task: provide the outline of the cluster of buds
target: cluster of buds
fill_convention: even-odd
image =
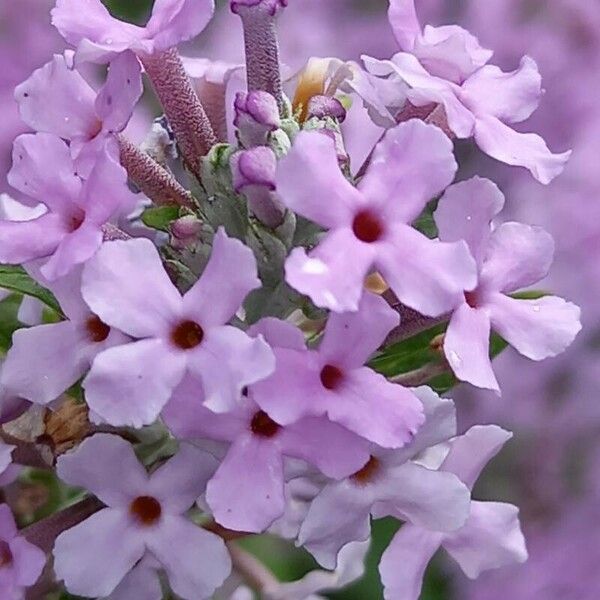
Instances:
[[[472,138],[483,152],[506,164],[525,167],[543,184],[560,174],[570,153],[553,155],[539,136],[514,132],[508,124],[526,120],[543,93],[536,64],[526,56],[513,74],[488,64],[493,54],[460,26],[420,28],[413,0],[390,0],[389,18],[401,50],[388,61],[363,56],[363,65],[313,58],[289,90],[281,77],[276,23],[288,0],[231,0],[231,10],[243,20],[246,66],[181,58],[176,45],[200,35],[214,14],[213,0],[158,0],[145,28],[116,20],[98,0],[57,0],[52,22],[70,46],[14,90],[23,121],[34,131],[16,138],[9,181],[19,196],[0,200],[0,286],[35,298],[45,307],[15,331],[0,370],[0,485],[11,486],[23,466],[47,470],[69,500],[44,519],[18,530],[9,504],[0,505],[0,596],[13,600],[55,589],[90,598],[161,600],[166,589],[184,600],[245,597],[253,590],[268,598],[311,598],[321,590],[343,586],[360,575],[370,536],[370,518],[392,517],[405,522],[383,555],[379,568],[387,600],[417,600],[426,564],[442,545],[469,575],[527,559],[516,506],[471,500],[472,489],[483,468],[512,436],[495,425],[476,426],[459,435],[454,402],[443,396],[458,380],[501,393],[490,361],[500,345],[510,345],[529,359],[541,360],[563,352],[580,331],[579,308],[559,297],[520,291],[544,279],[552,263],[553,241],[541,228],[513,222],[497,223],[505,200],[495,183],[478,177],[454,183],[458,168],[452,140]],[[323,568],[294,583],[281,583],[238,540],[266,533],[277,535],[309,551]],[[144,71],[164,111],[144,146],[133,145],[124,132],[142,95]],[[350,111],[370,116],[369,135],[379,127],[380,139],[358,165],[346,140]],[[107,64],[106,81],[97,89],[85,79],[85,63]]]

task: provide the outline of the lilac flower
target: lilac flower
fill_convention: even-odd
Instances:
[[[48,211],[34,219],[22,221],[0,221],[0,262],[12,264],[24,263],[41,258],[47,259],[41,269],[42,274],[49,280],[54,280],[65,275],[74,267],[85,262],[95,253],[102,243],[102,225],[121,214],[128,213],[136,204],[136,195],[130,192],[127,186],[127,174],[118,161],[118,152],[108,140],[99,150],[94,167],[87,180],[83,181],[78,177],[67,145],[58,137],[45,133],[20,135],[15,142],[13,152],[13,166],[8,175],[9,182],[13,187],[46,206]]]
[[[453,401],[440,399],[431,389],[422,387],[414,390],[425,406],[427,419],[411,443],[401,450],[391,451],[374,450],[369,462],[358,472],[343,481],[329,483],[314,500],[299,533],[298,543],[306,548],[324,568],[334,568],[339,550],[350,541],[366,540],[370,532],[369,516],[372,511],[378,517],[391,515],[434,531],[450,532],[463,526],[469,514],[469,491],[454,474],[428,469],[414,460],[419,453],[452,437],[457,430]]]
[[[541,360],[561,353],[573,340],[581,328],[579,307],[555,296],[546,296],[536,300],[514,299],[507,295],[519,289],[535,284],[547,275],[553,258],[554,244],[551,236],[540,228],[517,223],[505,223],[492,230],[489,224],[504,206],[504,196],[490,180],[475,178],[450,187],[440,201],[435,216],[441,240],[450,242],[462,239],[466,241],[478,264],[479,282],[475,289],[466,292],[454,311],[444,341],[445,354],[457,377],[474,385],[500,391],[489,358],[489,337],[491,327],[523,355],[533,360]]]
[[[380,272],[400,301],[426,315],[439,315],[450,309],[466,289],[471,289],[476,283],[473,261],[464,242],[448,244],[430,240],[410,226],[432,198],[450,184],[456,171],[451,142],[438,128],[413,119],[388,131],[376,148],[368,171],[355,189],[344,177],[338,167],[334,145],[328,137],[316,132],[303,132],[298,135],[291,151],[280,163],[277,175],[277,190],[284,203],[292,210],[328,229],[328,234],[308,256],[302,247],[294,249],[286,262],[286,279],[295,289],[309,296],[316,305],[340,312],[357,310],[366,276],[374,269]]]
[[[390,0],[389,19],[401,50],[390,60],[381,61],[367,56],[362,57],[369,73],[382,77],[397,76],[411,89],[406,90],[404,85],[398,86],[398,95],[407,97],[410,103],[418,107],[440,104],[444,107],[449,127],[460,139],[473,137],[480,148],[488,155],[506,164],[526,167],[540,182],[547,184],[562,172],[571,152],[553,155],[542,138],[537,135],[516,132],[508,124],[523,122],[535,111],[542,95],[541,80],[536,63],[529,56],[522,59],[519,69],[510,73],[505,73],[495,66],[487,64],[493,53],[482,47],[474,36],[458,26],[428,27],[421,31],[413,0]],[[382,79],[385,92],[389,94],[389,85]]]
[[[185,513],[202,493],[207,482],[217,465],[212,456],[189,445],[182,445],[176,456],[149,475],[138,461],[131,446],[118,436],[98,434],[86,440],[74,451],[59,457],[57,467],[58,475],[69,484],[83,487],[98,497],[107,507],[81,523],[59,535],[54,546],[54,567],[58,577],[63,579],[68,590],[73,594],[104,597],[110,595],[143,557],[152,555],[166,572],[173,591],[186,600],[209,597],[230,573],[230,560],[225,546],[221,539],[195,525],[185,517]]]
[[[227,528],[240,531],[261,532],[283,513],[285,504],[284,491],[284,469],[286,457],[299,458],[316,467],[328,477],[339,478],[345,477],[358,470],[369,458],[367,443],[341,426],[322,417],[306,417],[288,425],[279,425],[255,403],[251,387],[246,397],[233,411],[218,415],[201,406],[202,400],[196,383],[188,378],[175,392],[164,413],[165,420],[177,437],[187,439],[199,438],[232,443],[224,459],[207,487],[207,501],[217,521]],[[262,333],[271,346],[303,352],[304,339],[295,327],[275,319],[267,319],[258,323],[252,330],[253,334]]]
[[[133,597],[136,600],[162,600],[163,595],[158,572],[161,568],[161,564],[147,552],[143,559],[123,578],[119,584],[110,595],[106,597],[106,600],[131,600]]]
[[[33,73],[30,78],[15,89],[15,98],[18,102],[22,119],[36,131],[50,133],[69,141],[72,154],[77,160],[77,169],[80,175],[87,176],[93,167],[96,154],[104,144],[106,137],[124,130],[143,91],[140,64],[132,52],[124,52],[111,62],[106,82],[97,93],[73,66],[71,56],[54,55],[54,59]]]
[[[202,276],[183,297],[167,276],[155,246],[147,239],[107,243],[85,267],[82,288],[83,297],[92,310],[103,322],[122,331],[135,338],[136,342],[108,349],[97,356],[84,383],[87,402],[94,411],[111,424],[140,426],[154,421],[186,373],[192,374],[201,381],[206,406],[212,410],[222,412],[232,409],[236,404],[244,387],[270,374],[274,367],[274,357],[269,347],[261,338],[252,339],[241,330],[225,325],[232,317],[248,293],[260,285],[256,272],[256,263],[252,252],[238,241],[229,238],[221,228],[215,236],[211,258]]]
[[[280,425],[289,425],[305,417],[326,415],[331,420],[384,447],[398,448],[410,441],[423,421],[422,405],[411,390],[389,382],[382,376],[363,365],[384,340],[391,329],[399,323],[398,315],[382,298],[365,293],[358,313],[332,314],[329,318],[321,344],[317,350],[308,350],[302,342],[275,348],[276,369],[273,375],[257,383],[253,388],[255,402]]]
[[[100,0],[58,0],[52,12],[52,22],[68,43],[77,48],[77,56],[80,61],[105,62],[113,59],[117,54],[130,50],[139,55],[151,55],[168,49],[199,34],[206,26],[212,17],[214,10],[214,0],[159,0],[155,2],[151,18],[144,28],[121,21],[112,17]]]
[[[95,356],[106,349],[126,342],[128,338],[119,331],[106,325],[99,317],[91,312],[81,296],[81,267],[75,269],[68,275],[53,282],[46,280],[34,265],[30,265],[28,273],[41,284],[52,291],[58,300],[67,319],[57,323],[45,324],[17,330],[13,336],[13,343],[7,355],[0,377],[0,382],[16,396],[40,404],[47,404],[56,399],[87,372]]]
[[[17,527],[10,509],[7,504],[1,504],[0,509],[0,589],[2,593],[2,598],[8,600],[24,600],[26,588],[35,584],[41,574],[46,562],[46,557],[43,551],[18,534]]]
[[[438,533],[429,531],[411,523],[405,524],[396,535],[382,557],[380,571],[385,590],[385,600],[418,600],[425,568],[439,547],[443,546],[459,564],[467,576],[475,580],[483,571],[514,563],[523,563],[528,556],[518,517],[518,509],[510,504],[494,502],[480,502],[472,501],[469,518],[463,528],[451,533]],[[443,472],[455,473],[471,490],[484,467],[513,435],[496,426],[475,426],[464,435],[453,440],[448,454],[441,468]]]

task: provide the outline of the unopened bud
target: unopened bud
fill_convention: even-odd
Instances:
[[[270,94],[263,91],[252,91],[248,93],[240,92],[236,95],[235,104],[235,115],[234,124],[238,130],[238,138],[242,146],[249,148],[266,144],[269,134],[279,128],[281,122],[279,114],[279,109],[276,99]]]

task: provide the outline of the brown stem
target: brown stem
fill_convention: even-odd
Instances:
[[[137,187],[157,205],[163,205],[176,204],[189,207],[193,205],[193,197],[171,174],[146,153],[141,150],[123,136],[119,134],[120,155],[121,163],[126,170],[130,179],[135,183]]]
[[[227,545],[231,557],[234,570],[238,572],[252,589],[259,593],[264,590],[279,586],[279,582],[272,572],[268,569],[257,559],[254,556],[233,543],[228,543]]]
[[[208,117],[199,99],[187,74],[176,47],[153,55],[142,57],[142,63],[151,81],[175,136],[185,162],[190,171],[198,177],[200,172],[200,161],[218,141]]]
[[[44,446],[31,442],[21,440],[7,433],[0,428],[0,439],[7,444],[15,446],[12,455],[12,459],[14,463],[25,466],[43,469],[48,469],[52,467],[53,459],[52,453],[48,448],[46,451]]]
[[[409,372],[398,375],[390,379],[391,382],[407,387],[417,387],[426,384],[433,378],[448,372],[448,366],[442,363],[430,363],[422,367]]]

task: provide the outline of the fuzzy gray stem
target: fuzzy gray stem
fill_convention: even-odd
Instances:
[[[198,177],[200,172],[200,161],[218,141],[209,119],[199,99],[187,74],[176,48],[171,49],[149,56],[142,57],[142,62],[163,108],[167,118],[176,138],[184,160],[189,170]]]

